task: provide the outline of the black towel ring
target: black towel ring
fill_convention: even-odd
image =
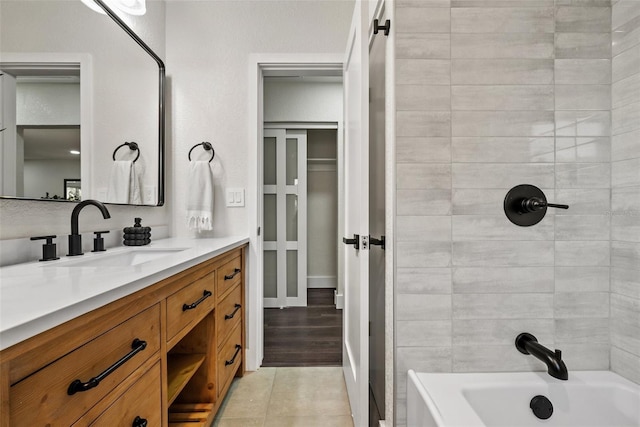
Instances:
[[[135,142],[125,142],[117,147],[114,151],[112,157],[115,162],[116,158],[116,153],[121,147],[128,146],[130,150],[137,150],[137,155],[135,159],[133,160],[134,164],[138,159],[140,156],[140,150],[137,143]]]
[[[215,155],[215,151],[212,146],[210,142],[201,142],[201,143],[194,145],[190,150],[188,154],[188,158],[190,162],[191,160],[191,152],[198,146],[202,145],[205,151],[211,151],[211,157],[209,161],[209,163],[214,159]]]

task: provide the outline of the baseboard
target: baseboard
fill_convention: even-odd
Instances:
[[[343,309],[344,307],[344,294],[338,294],[336,289],[334,292],[334,302],[336,306],[336,309]]]
[[[307,276],[307,288],[330,288],[337,289],[337,276]]]

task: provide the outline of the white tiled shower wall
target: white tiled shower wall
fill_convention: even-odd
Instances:
[[[611,369],[640,384],[640,1],[620,0],[613,4],[612,19],[612,76],[612,189],[611,245],[612,249],[611,266]]]
[[[532,332],[544,345],[561,349],[569,370],[613,368],[638,382],[640,343],[640,235],[639,96],[639,1],[618,0],[611,9],[611,0],[395,0],[396,60],[397,255],[395,325],[396,335],[396,426],[406,425],[406,369],[430,372],[461,372],[543,370],[543,363],[518,353],[513,341],[519,332]],[[550,210],[542,222],[532,227],[519,227],[508,222],[501,208],[506,191],[519,183],[540,186],[551,202],[570,204],[569,211]],[[633,28],[616,49],[630,51],[612,67],[612,29],[619,23]],[[612,162],[612,97],[620,103],[613,111],[614,136],[636,129],[635,138],[614,137]],[[616,95],[615,82],[625,77],[629,86]]]

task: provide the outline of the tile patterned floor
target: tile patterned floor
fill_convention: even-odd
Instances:
[[[277,368],[261,368],[257,371],[247,373],[243,378],[235,380],[213,423],[214,427],[353,427],[345,384],[341,367],[279,367]]]

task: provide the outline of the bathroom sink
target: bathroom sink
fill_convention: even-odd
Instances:
[[[144,249],[140,248],[136,248],[124,252],[120,252],[116,254],[92,254],[92,256],[70,261],[57,265],[67,267],[121,267],[132,266],[155,260],[167,256],[178,253],[188,248],[181,248],[159,249],[148,248]]]

